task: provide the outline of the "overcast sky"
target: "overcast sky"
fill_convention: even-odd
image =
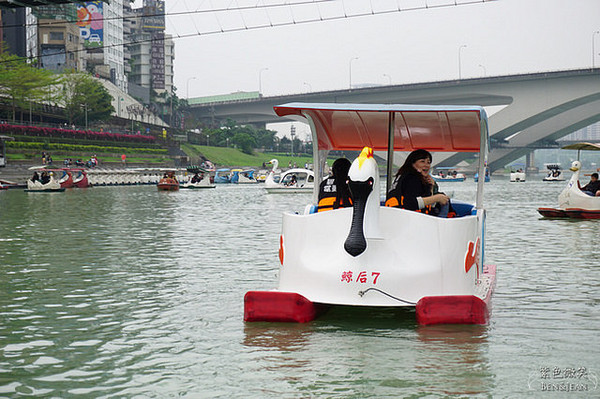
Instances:
[[[352,86],[372,84],[399,84],[454,79],[459,78],[459,58],[461,76],[465,78],[592,67],[592,48],[596,50],[595,65],[600,67],[600,34],[593,33],[600,30],[600,0],[498,0],[474,3],[468,0],[245,0],[166,0],[167,32],[175,36],[175,83],[179,97],[195,97],[245,91],[261,91],[266,96],[348,88],[352,79]],[[257,7],[245,10],[206,12],[210,10],[242,7]],[[272,5],[302,3],[283,7],[264,7]],[[326,21],[305,23],[321,17]]]
[[[600,0],[501,0],[454,6],[454,0],[331,0],[166,0],[167,32],[175,35],[175,83],[180,97],[191,97],[229,93],[239,91],[259,91],[259,84],[265,96],[321,90],[342,89],[349,86],[351,64],[352,85],[423,82],[458,78],[459,73],[459,54],[462,78],[591,67],[593,39],[596,55],[595,63],[600,66],[600,35],[593,32],[600,30]],[[236,8],[256,5],[255,10],[206,12],[212,9]],[[328,21],[307,23],[303,21],[320,17],[333,19]],[[246,26],[248,30],[223,33],[209,33],[214,31],[242,29]],[[284,7],[262,7],[268,5],[302,3]],[[436,8],[424,8],[425,4],[451,6]],[[371,12],[371,3],[375,15],[351,16]],[[271,25],[284,25],[257,29],[253,27]],[[398,12],[398,7],[413,9]],[[192,12],[184,15],[171,15],[182,12]]]

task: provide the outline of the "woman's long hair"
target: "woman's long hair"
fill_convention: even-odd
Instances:
[[[395,176],[396,178],[399,176],[405,176],[409,174],[414,174],[418,176],[424,185],[430,185],[430,184],[421,173],[416,170],[413,165],[417,161],[423,159],[428,159],[432,162],[432,156],[430,152],[426,150],[422,149],[418,149],[411,152],[406,159],[403,165],[399,169]]]
[[[334,161],[332,168],[332,172],[335,183],[336,189],[336,199],[334,203],[334,209],[339,208],[342,203],[347,206],[350,198],[351,198],[351,194],[347,183],[348,179],[348,173],[351,166],[351,162],[345,158],[339,158]]]

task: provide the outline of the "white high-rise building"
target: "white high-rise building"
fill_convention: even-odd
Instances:
[[[27,58],[34,59],[38,57],[38,48],[37,25],[37,18],[32,12],[32,8],[26,8],[26,46]]]
[[[123,0],[112,0],[104,4],[104,57],[105,63],[110,67],[111,79],[115,85],[125,92],[127,91],[127,80],[125,75],[123,42],[124,44],[123,27]]]
[[[123,1],[129,0],[112,0],[107,2],[97,0],[78,3],[78,23],[87,53],[87,66],[100,76],[111,80],[120,90],[127,91],[127,80],[125,74],[124,60],[123,13]]]
[[[131,9],[126,3],[124,24],[126,33],[125,41],[127,44],[131,69],[129,73],[129,80],[131,84],[147,90],[152,89],[158,94],[166,92],[170,95],[173,91],[174,70],[173,65],[175,45],[172,36],[164,33],[164,0],[145,0],[143,8]]]

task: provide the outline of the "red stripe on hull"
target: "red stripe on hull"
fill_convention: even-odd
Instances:
[[[565,211],[568,216],[572,218],[583,219],[600,219],[600,210],[589,210],[578,208],[567,208]]]
[[[550,218],[567,218],[568,216],[564,210],[552,208],[538,208],[538,211],[542,216]]]
[[[288,292],[270,291],[248,291],[244,298],[244,320],[248,322],[264,321],[275,322],[297,322],[301,323],[308,322],[316,318],[322,311],[322,307],[310,301],[300,294]]]

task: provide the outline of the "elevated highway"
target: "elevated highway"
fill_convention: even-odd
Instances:
[[[489,166],[492,171],[500,168],[537,148],[546,147],[553,141],[600,120],[600,68],[587,69],[445,81],[438,82],[375,87],[257,98],[234,101],[225,101],[192,105],[190,109],[196,118],[207,124],[217,124],[229,117],[239,123],[261,124],[283,122],[273,113],[273,106],[289,102],[382,103],[430,104],[504,106],[490,117],[490,133],[492,140],[492,148],[489,158]],[[438,166],[453,166],[470,155],[468,154],[435,154]]]

